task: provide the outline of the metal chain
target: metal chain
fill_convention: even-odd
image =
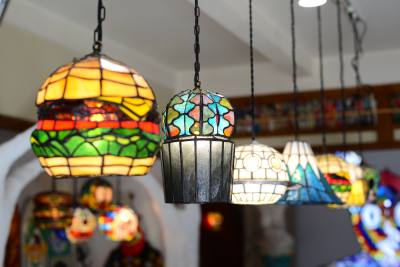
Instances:
[[[200,49],[200,42],[199,38],[200,30],[199,20],[200,16],[200,10],[198,0],[195,0],[194,14],[195,16],[195,24],[194,28],[195,42],[194,46],[195,58],[194,68],[195,72],[194,77],[194,85],[196,89],[201,88],[200,75],[200,63],[199,59]]]
[[[326,154],[327,150],[326,133],[326,126],[325,105],[325,99],[326,101],[325,94],[324,74],[323,55],[323,50],[322,29],[321,7],[318,7],[317,10],[318,35],[318,42],[319,60],[320,82],[320,90],[321,118],[322,138],[323,150],[323,154]]]
[[[252,0],[249,0],[249,27],[250,33],[249,37],[250,43],[250,70],[251,90],[251,118],[252,122],[251,126],[252,138],[253,142],[256,138],[255,121],[255,95],[254,68],[254,53],[253,32],[253,9]]]
[[[102,24],[105,20],[106,16],[106,10],[102,0],[98,0],[98,5],[97,16],[98,24],[94,32],[94,40],[93,49],[94,53],[101,53],[102,49],[103,33]]]
[[[343,42],[343,38],[342,15],[342,9],[341,0],[337,0],[337,6],[338,40],[339,62],[339,69],[340,83],[341,91],[342,113],[342,139],[344,150],[346,150],[347,144],[347,134],[346,136],[347,129],[346,114],[347,110],[345,94],[345,88],[344,65],[344,59]]]
[[[299,136],[299,121],[298,123],[299,115],[298,106],[299,102],[298,95],[297,74],[296,50],[296,40],[295,21],[294,0],[291,0],[290,4],[291,14],[291,26],[292,48],[292,69],[293,67],[292,74],[293,85],[294,103],[294,113],[295,139],[298,140]]]

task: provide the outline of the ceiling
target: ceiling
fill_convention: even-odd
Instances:
[[[187,70],[193,68],[193,0],[144,0],[140,1],[124,0],[106,1],[107,19],[104,25],[105,37],[152,58],[173,71]],[[201,62],[203,68],[214,68],[248,63],[248,4],[246,0],[202,0],[201,33]],[[282,61],[290,65],[290,35],[289,0],[254,0],[255,23],[256,61],[279,65]],[[400,26],[398,15],[400,8],[400,0],[354,0],[354,5],[361,16],[367,21],[369,29],[365,42],[365,50],[372,51],[394,49],[400,48],[400,34],[396,34]],[[56,16],[61,17],[91,32],[96,23],[96,0],[14,0],[10,3],[27,1],[34,4]],[[316,10],[296,7],[297,34],[299,53],[303,53],[299,64],[306,68],[310,64],[304,60],[317,56],[316,25]],[[331,2],[323,7],[324,52],[330,55],[337,53],[336,6]],[[345,38],[345,51],[352,53],[352,37],[349,23],[344,18]]]

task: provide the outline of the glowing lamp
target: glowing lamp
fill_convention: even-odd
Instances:
[[[81,205],[88,208],[95,213],[107,210],[110,208],[113,198],[113,189],[111,184],[105,180],[100,178],[93,178],[84,184],[81,191],[81,195],[80,199]]]
[[[341,158],[332,154],[328,154],[324,155],[316,156],[318,166],[321,171],[325,177],[328,183],[332,189],[342,202],[345,203],[347,202],[350,195],[351,187],[350,176],[348,168],[348,164]]]
[[[138,217],[135,212],[131,209],[127,207],[114,207],[112,210],[108,211],[98,217],[98,223],[100,232],[104,235],[109,239],[113,241],[130,241],[134,239],[138,231],[139,226],[139,222]]]
[[[286,164],[281,154],[273,148],[254,142],[250,145],[237,147],[235,151],[234,176],[232,194],[232,202],[236,204],[271,204],[275,203],[283,196],[286,191],[289,181]]]
[[[316,159],[310,145],[308,143],[300,141],[291,141],[286,144],[283,154],[284,159],[287,165],[290,183],[290,186],[286,193],[279,203],[283,204],[340,204],[340,201],[331,188],[318,167]]]
[[[313,7],[318,7],[323,5],[327,3],[327,0],[299,0],[298,2],[299,6],[308,8]]]
[[[38,108],[38,119],[37,128],[31,136],[31,143],[33,151],[38,158],[45,171],[52,177],[75,177],[119,175],[128,176],[146,175],[154,163],[159,147],[159,118],[157,113],[154,93],[144,78],[134,70],[119,62],[99,53],[93,53],[63,66],[54,71],[41,87],[37,95],[36,104]]]
[[[163,168],[165,199],[166,203],[193,203],[230,202],[234,149],[234,144],[230,139],[233,133],[234,125],[234,114],[232,106],[227,99],[220,95],[206,90],[194,89],[180,93],[172,98],[168,104],[163,115],[163,129],[165,136],[161,152]]]
[[[72,220],[72,224],[66,230],[66,234],[69,241],[74,244],[80,243],[84,242],[88,240],[92,237],[97,226],[97,219],[93,213],[89,209],[85,208],[75,208]]]
[[[352,183],[350,195],[347,202],[345,203],[349,206],[362,206],[366,203],[369,190],[369,186],[367,181],[363,176],[363,171],[361,167],[357,165],[353,164],[348,164],[351,183]]]
[[[70,194],[57,192],[46,192],[38,194],[34,198],[34,209],[33,214],[35,225],[42,229],[63,229],[67,227],[71,224],[72,218],[72,197]]]
[[[208,212],[204,214],[203,215],[202,224],[205,229],[211,231],[217,232],[221,230],[223,225],[224,220],[224,216],[219,212]]]

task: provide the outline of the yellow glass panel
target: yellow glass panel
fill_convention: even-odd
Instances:
[[[101,173],[101,167],[71,167],[71,175],[76,176],[89,176],[100,175]]]
[[[60,80],[58,82],[52,83],[48,86],[46,91],[45,100],[57,100],[62,98],[64,93],[65,86],[66,80],[64,79]]]
[[[45,172],[50,176],[53,176],[51,171],[49,170],[51,169],[45,168],[44,167]]]
[[[131,166],[132,164],[132,159],[127,157],[120,157],[108,155],[106,156],[104,156],[104,164],[107,165],[120,165]]]
[[[45,100],[45,95],[46,91],[44,90],[40,90],[37,95],[36,104],[38,105],[42,104]]]
[[[41,165],[46,167],[47,166],[47,162],[46,158],[42,157],[40,157],[38,158]]]
[[[55,157],[53,158],[47,158],[47,164],[49,167],[58,166],[67,166],[68,164],[68,160],[64,157]]]
[[[137,96],[137,91],[135,86],[126,85],[106,80],[102,80],[102,95],[105,96],[114,96],[129,97],[133,97]]]
[[[62,79],[66,78],[68,74],[68,70],[65,71],[59,72],[58,72],[54,74],[50,77],[50,82],[55,82],[61,79]]]
[[[127,108],[140,116],[143,116],[148,113],[151,109],[152,108],[145,104],[139,105],[132,105],[128,103],[124,103],[123,105]]]
[[[145,79],[144,80],[143,76],[136,74],[134,74],[133,77],[136,83],[139,87],[148,88],[149,86]]]
[[[128,175],[129,173],[130,167],[126,166],[104,166],[103,171],[104,174],[107,175]]]
[[[124,113],[133,120],[135,121],[139,121],[140,120],[140,116],[139,118],[136,114],[133,113],[128,109],[124,107],[120,107],[121,111]]]
[[[69,158],[68,160],[70,165],[73,166],[83,166],[81,165],[90,166],[101,166],[102,164],[102,157],[76,157],[74,158]]]
[[[150,158],[136,159],[134,161],[133,166],[151,166],[153,165],[156,158],[157,157],[148,157]]]
[[[70,171],[68,167],[51,167],[51,171],[54,176],[68,176],[70,175]]]
[[[91,79],[99,79],[101,78],[101,74],[99,69],[78,68],[77,68],[73,68],[70,73],[70,75],[76,76],[80,78]]]
[[[89,80],[81,79],[73,77],[68,77],[67,84],[67,86],[64,97],[66,99],[80,99],[85,98],[98,97],[100,94],[100,81],[98,80]]]
[[[127,73],[123,73],[115,72],[104,69],[103,70],[103,78],[109,80],[121,83],[123,83],[131,85],[135,85],[135,83],[131,74]]]
[[[46,88],[50,82],[51,78],[50,76],[49,78],[47,78],[45,82],[43,84],[41,88],[42,89],[46,89]]]
[[[134,176],[138,176],[148,174],[146,173],[150,170],[149,169],[148,167],[140,166],[138,167],[134,167],[130,170],[129,175]]]
[[[78,67],[91,68],[95,68],[99,69],[100,68],[100,64],[98,59],[87,59],[83,61],[81,61],[79,62],[74,65],[74,67]]]
[[[56,71],[58,72],[62,72],[66,70],[69,70],[71,67],[73,63],[69,63],[61,67]]]
[[[106,97],[102,96],[97,99],[102,100],[108,102],[120,104],[122,103],[123,99],[122,97]]]
[[[145,103],[144,99],[140,98],[124,98],[123,101],[129,103],[133,105],[140,105],[144,103]]]
[[[138,88],[138,92],[141,97],[142,95],[142,97],[147,99],[154,100],[154,95],[151,89],[149,88]]]

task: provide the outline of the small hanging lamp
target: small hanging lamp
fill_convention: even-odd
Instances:
[[[255,107],[254,84],[254,64],[253,41],[253,23],[252,0],[249,0],[250,36],[250,63],[251,85],[251,97],[252,137],[252,142],[250,145],[240,146],[235,149],[235,156],[233,182],[232,195],[232,202],[235,204],[249,204],[258,205],[275,203],[283,196],[286,191],[289,180],[286,165],[281,154],[274,149],[265,145],[256,142],[255,134]]]
[[[96,214],[110,209],[112,204],[113,196],[113,189],[111,184],[107,181],[103,179],[99,178],[92,178],[84,184],[81,190],[80,203],[83,206],[89,209]]]
[[[195,64],[194,88],[180,93],[172,98],[168,104],[163,115],[163,121],[164,139],[161,152],[165,198],[166,203],[198,203],[229,202],[231,197],[232,176],[234,149],[234,144],[230,139],[233,133],[234,125],[234,114],[232,106],[227,99],[220,95],[201,88],[199,76],[200,68],[199,57],[200,49],[199,38],[200,28],[199,23],[200,11],[198,0],[195,0]]]
[[[134,70],[122,63],[102,54],[102,24],[105,19],[105,8],[101,0],[99,0],[98,9],[98,26],[95,32],[94,44],[92,53],[65,65],[55,70],[44,83],[38,92],[36,102],[39,120],[37,126],[31,137],[32,149],[46,172],[53,177],[77,177],[118,175],[129,176],[146,175],[154,163],[159,147],[159,118],[154,93],[145,79]]]
[[[310,145],[308,143],[298,140],[299,134],[298,111],[298,97],[297,74],[296,52],[295,23],[294,0],[291,0],[291,25],[292,41],[293,77],[294,99],[294,109],[295,141],[291,141],[286,144],[283,154],[284,159],[287,164],[290,182],[290,186],[286,193],[279,203],[284,204],[340,204],[341,202],[332,190],[325,178],[318,167],[316,159]]]

